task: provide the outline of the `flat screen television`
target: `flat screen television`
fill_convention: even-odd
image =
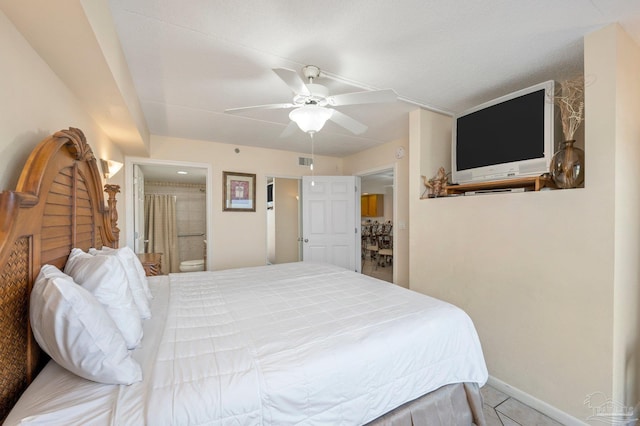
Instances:
[[[274,194],[273,195],[274,183],[270,181],[267,185],[267,206],[268,210],[273,208]]]
[[[479,182],[540,175],[548,171],[554,151],[554,136],[556,131],[554,124],[554,81],[547,81],[482,104],[454,117],[452,136],[452,182],[457,183]]]

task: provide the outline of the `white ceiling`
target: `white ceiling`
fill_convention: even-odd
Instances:
[[[368,175],[361,176],[361,189],[362,193],[380,193],[385,194],[387,187],[393,187],[394,179],[394,171],[395,170],[391,169],[379,171]]]
[[[166,182],[190,184],[206,184],[207,168],[190,167],[178,166],[166,164],[157,165],[155,164],[139,164],[140,168],[144,176],[146,182],[156,181],[157,182]]]
[[[402,100],[395,103],[338,107],[341,111],[369,126],[368,132],[356,137],[330,121],[316,136],[315,153],[343,157],[389,141],[408,138],[408,112],[419,106],[454,114],[488,100],[549,79],[561,80],[582,73],[583,35],[616,21],[640,44],[640,0],[393,0],[321,0],[317,1],[283,0],[109,0],[109,5],[149,130],[152,134],[305,152],[309,152],[308,136],[299,131],[284,139],[279,136],[289,123],[288,110],[252,111],[241,116],[225,114],[224,109],[263,104],[291,102],[291,91],[270,69],[278,67],[300,70],[306,64],[316,65],[332,77],[319,80],[335,94],[372,89],[394,88]]]

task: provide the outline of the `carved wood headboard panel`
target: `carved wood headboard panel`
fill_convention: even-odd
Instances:
[[[43,264],[52,264],[63,269],[71,249],[77,247],[87,250],[91,247],[117,247],[119,235],[115,205],[115,193],[119,192],[118,185],[105,185],[109,197],[109,207],[105,206],[100,177],[95,158],[80,129],[71,128],[58,132],[42,141],[32,152],[21,174],[15,191],[0,192],[0,423],[4,419],[19,397],[46,361],[47,357],[40,349],[32,336],[28,318],[29,297],[32,285]]]

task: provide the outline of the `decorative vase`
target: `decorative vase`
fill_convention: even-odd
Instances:
[[[584,182],[584,151],[578,147],[574,147],[575,140],[566,140],[562,148],[553,155],[550,168],[550,172],[554,182],[558,187],[563,189],[574,188],[580,185]]]

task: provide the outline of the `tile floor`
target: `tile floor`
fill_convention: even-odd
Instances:
[[[368,256],[363,261],[361,270],[363,274],[367,275],[389,282],[393,282],[393,264],[388,264],[383,267],[378,265],[376,269],[376,263],[371,261]]]
[[[481,388],[484,404],[483,409],[487,426],[561,426],[561,424],[541,413],[516,400],[488,385]]]

